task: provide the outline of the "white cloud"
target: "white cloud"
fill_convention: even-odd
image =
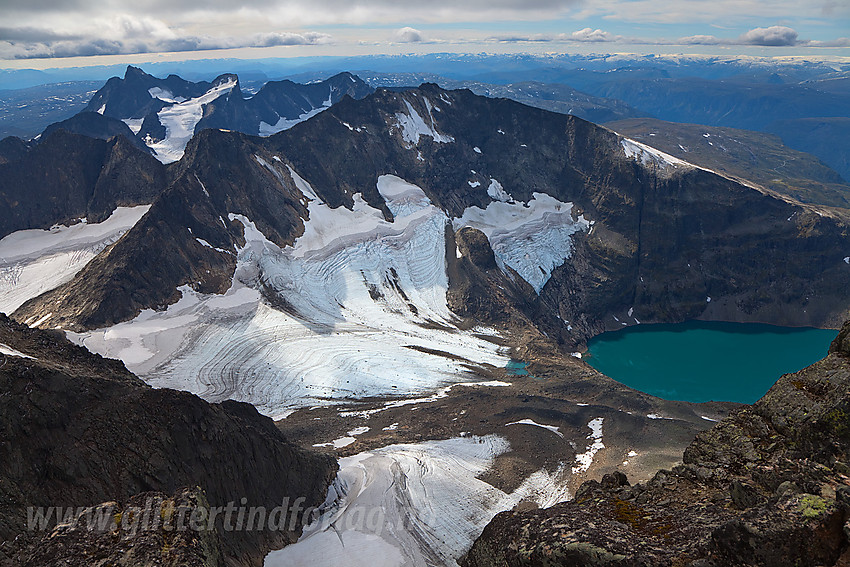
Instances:
[[[813,47],[850,47],[850,38],[846,37],[842,37],[834,40],[821,41],[817,40],[812,40],[807,42],[806,45]]]
[[[766,46],[794,46],[801,45],[814,46],[820,42],[815,42],[798,39],[798,31],[786,26],[772,26],[764,28],[760,27],[752,29],[736,38],[719,38],[713,35],[697,35],[680,38],[679,43],[690,45],[743,45]]]
[[[395,31],[393,35],[395,41],[402,43],[410,43],[421,42],[425,39],[421,31],[418,30],[411,27],[404,27]]]
[[[410,0],[243,0],[235,4],[230,0],[111,0],[99,3],[82,0],[36,0],[21,2],[5,1],[0,29],[0,58],[60,57],[90,54],[120,54],[286,45],[316,45],[333,41],[329,35],[308,31],[315,25],[334,32],[338,43],[380,45],[389,43],[445,43],[455,36],[457,44],[477,42],[553,42],[661,44],[839,47],[847,45],[846,37],[828,41],[810,41],[799,38],[791,26],[754,27],[761,22],[783,22],[795,27],[802,18],[834,27],[850,14],[850,3],[846,0],[809,0],[803,16],[797,0],[578,0],[432,0],[425,2]],[[629,22],[640,35],[640,24],[702,24],[737,29],[754,28],[737,38],[696,35],[674,40],[625,37],[605,32],[606,21]],[[581,22],[583,18],[597,18],[574,26],[594,25],[568,33],[537,33],[527,22],[561,22]],[[518,22],[519,34],[500,24],[501,35],[490,36],[489,22]],[[465,29],[455,26],[432,32],[430,24],[464,23]],[[369,28],[371,35],[367,38],[363,28]],[[418,26],[430,31],[426,34],[418,30]]]
[[[316,32],[295,33],[283,32],[271,32],[238,37],[221,37],[180,35],[158,29],[145,34],[136,28],[128,33],[124,38],[116,39],[109,29],[105,30],[104,38],[86,38],[50,41],[21,42],[0,40],[0,59],[62,58],[67,57],[168,52],[200,51],[248,47],[263,47],[297,45],[315,45],[331,43],[333,39],[330,35]]]
[[[761,0],[595,0],[583,4],[575,18],[597,17],[633,23],[671,24],[684,23],[700,23],[726,25],[739,25],[745,21],[762,21],[766,19],[776,21],[793,21],[802,17],[811,18],[831,18],[846,17],[850,15],[850,2],[839,0],[807,0],[803,11],[799,0],[772,0],[768,2]]]
[[[768,46],[792,46],[798,43],[798,34],[794,29],[784,26],[771,26],[766,28],[756,28],[749,31],[744,34],[739,38],[742,43],[751,45]]]
[[[587,42],[605,42],[616,41],[617,37],[605,31],[598,29],[592,30],[594,29],[588,27],[573,33],[566,37],[572,41]]]

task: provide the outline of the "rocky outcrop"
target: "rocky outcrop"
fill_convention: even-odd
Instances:
[[[56,333],[20,327],[0,314],[0,440],[0,540],[0,565],[73,565],[109,564],[143,565],[176,564],[259,566],[268,550],[293,542],[300,532],[301,520],[247,530],[232,529],[233,518],[217,517],[211,530],[192,530],[179,534],[159,526],[130,533],[121,522],[122,514],[144,506],[145,499],[157,497],[156,516],[185,503],[189,512],[197,508],[236,506],[274,508],[303,497],[301,507],[319,506],[337,469],[333,458],[308,452],[289,443],[269,419],[260,415],[251,405],[235,402],[210,404],[193,395],[165,389],[152,389],[127,371],[121,362],[104,359],[72,344]],[[28,530],[28,507],[57,507],[110,507],[113,522],[93,532],[63,516],[61,523],[52,518],[42,529]],[[174,561],[181,553],[194,559],[185,563]]]
[[[505,512],[495,517],[461,563],[467,567],[537,565],[614,566],[798,566],[847,565],[850,560],[850,445],[850,324],[846,324],[825,359],[797,373],[783,376],[762,399],[699,435],[685,451],[682,465],[658,472],[649,482],[630,486],[625,476],[618,472],[583,484],[572,500],[547,509],[530,512]]]
[[[42,138],[46,138],[54,131],[62,129],[91,138],[108,140],[116,136],[122,136],[135,147],[144,153],[151,154],[150,149],[136,137],[130,128],[120,120],[94,112],[80,112],[69,119],[49,125],[41,134]]]

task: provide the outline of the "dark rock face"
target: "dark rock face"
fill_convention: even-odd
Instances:
[[[45,138],[58,129],[63,129],[70,132],[97,139],[108,140],[115,136],[122,136],[140,151],[150,154],[150,149],[139,140],[125,123],[117,119],[102,115],[96,112],[82,112],[64,121],[52,124],[45,129],[41,136]]]
[[[170,75],[165,79],[160,79],[146,73],[139,68],[128,66],[124,78],[113,77],[93,96],[86,108],[88,112],[98,112],[103,108],[102,114],[118,119],[127,118],[143,118],[149,114],[157,112],[166,105],[162,100],[152,97],[149,91],[153,88],[159,88],[175,97],[190,99],[201,95],[211,88],[211,83],[187,81],[175,75]]]
[[[124,136],[115,136],[107,140],[96,139],[58,128],[16,160],[0,164],[0,201],[6,206],[0,207],[0,238],[17,230],[33,228],[47,228],[56,223],[70,222],[85,216],[91,223],[106,219],[117,206],[130,206],[151,203],[167,185],[165,169],[156,159],[140,150]]]
[[[189,507],[220,507],[245,498],[248,506],[263,506],[270,510],[291,498],[303,497],[304,507],[319,505],[337,469],[333,458],[308,452],[289,444],[271,420],[258,414],[251,405],[235,402],[210,404],[189,393],[150,388],[126,370],[120,362],[104,359],[72,344],[55,333],[29,329],[0,316],[0,342],[34,358],[3,355],[0,373],[0,538],[8,544],[0,548],[0,565],[55,564],[78,545],[88,553],[123,559],[123,564],[146,565],[162,551],[148,557],[144,547],[163,540],[162,530],[144,531],[137,540],[90,533],[86,529],[58,528],[58,532],[27,531],[26,506],[93,506],[115,501],[116,513],[145,501],[145,493],[156,491],[161,501],[191,501]],[[295,541],[300,530],[300,522],[281,530],[227,531],[217,522],[215,530],[167,544],[182,547],[189,556],[205,559],[185,564],[261,566],[266,551]],[[68,565],[91,565],[84,555],[69,559]],[[128,564],[129,553],[142,554]]]
[[[30,148],[30,144],[19,138],[14,136],[10,136],[0,140],[0,164],[3,164],[20,160],[24,157]]]
[[[511,277],[499,268],[486,235],[475,229],[466,227],[454,234],[454,238],[446,239],[450,249],[447,254],[449,281],[447,296],[448,305],[453,312],[471,320],[486,321],[515,328],[533,327],[537,309],[536,298],[533,288],[513,271]],[[453,239],[461,257],[457,258],[451,244]]]
[[[260,133],[260,123],[263,122],[271,126],[276,125],[281,118],[293,120],[312,111],[338,102],[347,96],[358,100],[371,93],[372,89],[359,78],[349,73],[341,73],[324,81],[307,84],[299,84],[288,80],[267,82],[253,97],[245,99],[238,86],[227,96],[221,97],[205,106],[204,116],[196,126],[196,133],[205,128],[215,128],[228,129],[254,135]]]
[[[237,249],[245,244],[242,223],[229,217],[231,213],[246,216],[270,239],[280,246],[290,243],[303,231],[302,217],[307,215],[302,194],[296,189],[286,169],[252,140],[238,133],[207,130],[200,133],[187,148],[186,157],[171,170],[175,180],[138,224],[114,245],[89,263],[71,282],[25,304],[17,312],[23,321],[38,310],[43,301],[58,301],[63,307],[54,320],[74,329],[95,328],[131,319],[142,309],[152,307],[162,308],[180,299],[178,287],[187,283],[201,293],[223,293],[230,287],[236,263]]]
[[[648,483],[631,486],[621,477],[584,482],[573,500],[535,512],[503,512],[490,523],[461,564],[470,567],[498,565],[648,566],[677,565],[700,567],[737,565],[790,566],[846,565],[850,557],[850,486],[848,462],[850,455],[850,362],[843,351],[847,325],[827,358],[800,372],[783,376],[765,397],[698,436],[684,453],[684,463],[670,471],[660,471]]]

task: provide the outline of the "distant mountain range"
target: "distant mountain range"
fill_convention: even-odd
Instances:
[[[342,73],[324,81],[305,85],[286,81],[272,81],[267,83],[254,95],[246,98],[241,91],[237,77],[231,74],[221,75],[210,83],[185,81],[173,74],[161,80],[134,67],[128,67],[124,78],[113,77],[93,96],[85,110],[123,121],[137,138],[152,148],[159,160],[168,163],[180,158],[187,142],[195,132],[205,128],[224,128],[257,135],[269,135],[288,128],[331,106],[347,95],[360,99],[372,90],[359,79],[348,73]]]
[[[769,132],[779,135],[788,147],[815,155],[847,180],[850,176],[846,147],[847,127],[842,121],[848,116],[847,66],[828,60],[738,57],[601,55],[561,55],[557,56],[440,54],[423,56],[374,57],[321,60],[301,65],[299,75],[287,60],[228,61],[151,65],[158,70],[181,71],[181,76],[210,76],[214,69],[238,70],[241,78],[249,80],[251,94],[269,82],[267,77],[286,76],[305,83],[320,80],[346,69],[364,69],[357,73],[373,86],[415,86],[424,82],[435,82],[448,89],[471,88],[475,93],[506,97],[558,112],[567,112],[598,123],[642,116],[671,121]],[[78,93],[66,85],[50,85],[15,91],[0,91],[0,135],[33,136],[51,122],[68,117],[90,87],[81,85]],[[236,130],[257,134],[262,121],[265,134],[322,106],[326,95],[322,89],[306,104],[280,112],[273,105],[257,104],[242,109],[228,108],[229,117],[208,124],[240,123]],[[51,72],[3,72],[5,84],[12,86],[41,82],[96,77],[119,69],[78,69],[76,75]],[[151,141],[162,141],[163,130],[151,122]],[[140,129],[144,115],[115,117],[133,120],[133,129]],[[193,92],[199,97],[212,82],[200,81]],[[177,85],[173,88],[193,90],[187,84]],[[242,106],[237,97],[230,106]],[[143,102],[151,98],[142,93]],[[62,114],[63,103],[69,108]]]

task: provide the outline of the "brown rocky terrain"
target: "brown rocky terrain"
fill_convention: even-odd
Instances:
[[[123,530],[94,531],[48,522],[47,531],[27,530],[27,506],[85,507],[112,504],[116,525],[123,509],[142,505],[146,497],[157,496],[162,502],[161,510],[184,504],[189,507],[222,507],[245,498],[248,506],[280,507],[286,498],[304,497],[303,507],[320,505],[337,468],[334,459],[301,449],[288,442],[271,420],[260,415],[251,405],[235,402],[210,404],[189,393],[151,388],[126,370],[121,362],[102,358],[72,344],[57,334],[23,327],[0,315],[0,343],[27,357],[0,354],[0,550],[0,565],[207,565],[260,566],[267,551],[294,542],[300,531],[301,521],[279,530],[230,531],[217,518],[214,530],[176,534],[162,530],[143,530],[134,536]]]
[[[604,566],[796,566],[847,565],[850,560],[850,419],[850,322],[846,323],[826,358],[799,372],[783,376],[769,392],[753,406],[742,409],[696,437],[685,451],[682,465],[660,471],[648,482],[632,485],[620,471],[583,483],[571,501],[542,510],[503,512],[495,517],[461,563],[466,567],[538,565]]]

